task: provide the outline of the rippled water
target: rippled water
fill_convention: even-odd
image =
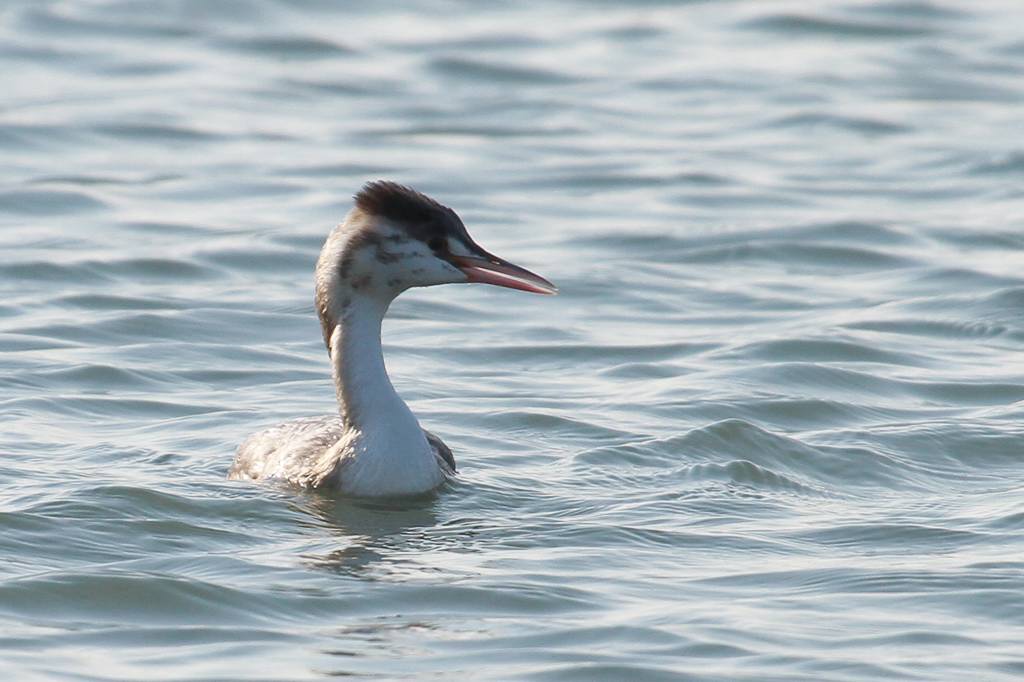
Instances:
[[[324,0],[8,1],[0,10],[0,670],[5,679],[295,679],[323,677],[526,680],[739,680],[1020,679],[1024,674],[1024,14],[1019,2],[535,2],[507,6],[431,1],[361,10]],[[424,423],[457,451],[460,481],[430,500],[365,502],[225,481],[234,446],[253,430],[285,419],[331,411],[334,397],[311,301],[311,269],[322,240],[363,181],[380,176],[410,183],[456,208],[483,246],[550,277],[563,291],[553,300],[485,287],[438,287],[401,297],[384,329],[393,380]]]

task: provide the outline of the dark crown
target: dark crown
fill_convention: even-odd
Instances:
[[[386,218],[396,223],[414,225],[434,220],[441,216],[447,217],[455,215],[454,211],[425,195],[408,187],[389,181],[372,181],[365,184],[355,196],[356,206],[364,212],[371,215]]]

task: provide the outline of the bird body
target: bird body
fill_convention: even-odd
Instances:
[[[356,206],[326,240],[315,269],[315,302],[330,360],[339,409],[338,415],[293,420],[252,435],[240,445],[228,478],[246,480],[279,479],[308,488],[331,488],[352,496],[415,495],[435,489],[456,472],[452,452],[436,436],[425,431],[392,386],[384,363],[381,342],[381,323],[391,302],[409,287],[476,281],[541,293],[557,292],[547,280],[489,254],[474,243],[454,211],[409,188],[388,181],[368,183],[356,197]]]

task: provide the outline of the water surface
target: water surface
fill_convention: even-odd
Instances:
[[[0,670],[5,679],[221,679],[738,680],[1021,679],[1024,669],[1024,152],[1021,138],[1024,15],[1018,2],[535,2],[504,6],[436,1],[358,9],[343,3],[289,0],[9,1],[0,10]],[[323,238],[367,178],[406,181],[456,208],[484,247],[552,278],[563,292],[553,300],[487,287],[441,286],[399,298],[384,329],[392,379],[418,415],[456,450],[461,477],[435,498],[377,503],[225,481],[235,445],[269,423],[333,410],[333,393],[312,303],[311,270]]]

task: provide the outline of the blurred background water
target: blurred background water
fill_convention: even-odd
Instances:
[[[469,2],[338,3],[325,0],[6,0],[0,12],[0,675],[5,679],[221,679],[740,680],[1019,679],[1024,676],[1024,10],[1018,1]],[[312,300],[311,269],[323,239],[362,182],[378,177],[407,182],[455,208],[484,247],[552,278],[563,294],[549,300],[488,287],[439,287],[403,296],[384,327],[392,379],[424,423],[454,447],[463,473],[436,498],[403,503],[363,502],[224,480],[236,444],[263,425],[335,409]]]

